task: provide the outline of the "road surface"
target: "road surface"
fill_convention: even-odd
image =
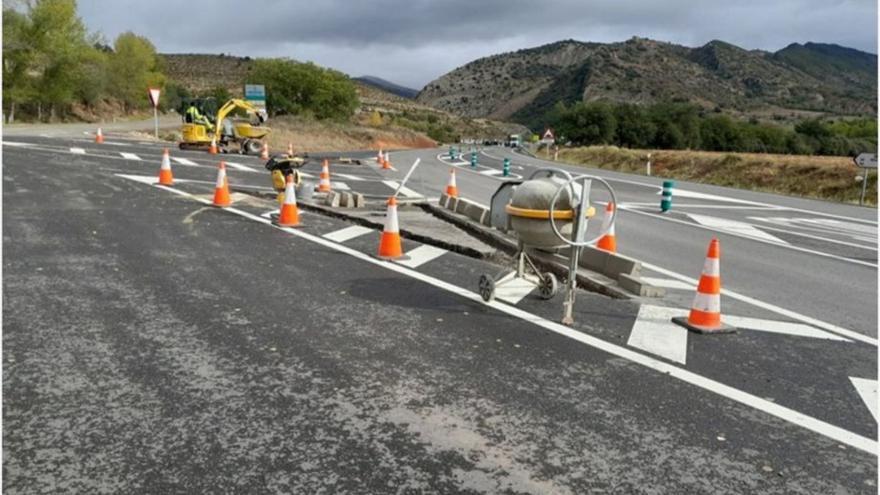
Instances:
[[[416,261],[403,264],[375,259],[378,231],[360,232],[344,220],[303,211],[301,229],[277,229],[263,216],[278,206],[259,194],[269,192],[268,176],[257,158],[227,156],[234,206],[223,211],[209,206],[217,159],[203,153],[173,151],[174,188],[154,185],[162,148],[155,143],[123,140],[110,134],[101,146],[84,137],[5,136],[3,152],[4,491],[11,492],[215,492],[730,493],[875,493],[877,475],[876,366],[876,240],[869,242],[875,211],[691,185],[680,189],[773,205],[772,209],[679,208],[686,204],[730,205],[732,201],[702,197],[679,198],[678,209],[740,221],[747,217],[822,218],[868,227],[867,235],[827,231],[820,236],[875,248],[832,252],[840,243],[786,236],[787,246],[713,229],[687,216],[660,217],[638,204],[657,199],[655,187],[612,181],[619,188],[622,213],[617,228],[621,250],[649,262],[659,283],[683,285],[663,300],[616,300],[581,291],[573,328],[559,326],[559,300],[547,303],[528,293],[516,301],[484,303],[475,292],[477,275],[502,266],[404,241]],[[677,275],[697,277],[710,236],[722,239],[726,314],[745,318],[740,334],[706,337],[686,334],[675,356],[633,340],[654,315],[685,310],[694,292]],[[396,170],[334,164],[334,186],[387,196],[417,156],[424,161],[408,186],[415,195],[438,196],[450,170],[439,149],[391,153]],[[464,196],[486,202],[499,179],[462,170],[458,184]],[[513,156],[518,175],[541,164],[533,159]],[[494,165],[507,151],[495,148],[479,160]],[[779,228],[804,233],[809,227],[790,220]],[[316,177],[317,163],[305,168]]]

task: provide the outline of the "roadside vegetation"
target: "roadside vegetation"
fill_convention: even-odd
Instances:
[[[623,149],[615,146],[589,146],[559,149],[559,159],[568,163],[645,175],[648,152],[651,156],[653,176],[698,182],[717,185],[843,202],[858,203],[862,184],[855,178],[865,173],[846,157],[802,156],[762,153],[743,153],[676,150]],[[872,170],[865,202],[877,206],[877,172]]]
[[[876,150],[878,129],[876,119],[832,120],[807,119],[789,127],[760,122],[736,120],[726,115],[711,112],[707,113],[696,106],[683,103],[664,103],[647,106],[598,102],[584,103],[580,102],[568,107],[559,103],[554,109],[548,124],[556,130],[557,140],[578,146],[591,145],[610,145],[631,148],[686,149],[698,150],[809,155],[848,156]]]

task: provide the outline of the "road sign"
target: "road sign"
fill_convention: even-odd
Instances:
[[[148,88],[148,95],[151,102],[154,108],[154,135],[158,140],[158,115],[157,110],[159,102],[160,90],[159,88]]]
[[[550,129],[546,129],[542,137],[541,141],[542,143],[551,144],[555,142],[555,137],[553,133]]]
[[[266,109],[266,93],[264,85],[250,84],[246,84],[244,88],[244,95],[247,102],[260,109]]]
[[[150,101],[154,107],[158,107],[159,102],[160,90],[159,88],[149,88],[148,92]]]
[[[857,156],[853,158],[856,165],[861,168],[878,168],[877,154],[872,153],[862,153]]]

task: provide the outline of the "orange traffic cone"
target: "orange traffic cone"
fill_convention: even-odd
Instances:
[[[384,157],[383,153],[381,149],[379,149],[378,154],[376,158],[377,163],[381,165],[384,161]]]
[[[287,151],[287,155],[290,157],[292,157],[294,153],[293,151],[293,147],[292,142],[289,142],[288,144]]]
[[[269,150],[268,145],[267,143],[263,143],[263,145],[260,157],[261,159],[268,160],[269,158]]]
[[[735,332],[735,328],[721,322],[720,293],[721,289],[720,268],[720,244],[717,238],[713,238],[709,246],[707,256],[696,293],[688,318],[680,317],[671,318],[673,322],[698,333],[726,333]]]
[[[330,174],[329,169],[329,163],[327,159],[323,160],[322,169],[319,175],[318,192],[330,192],[331,190]]]
[[[163,154],[159,174],[159,185],[172,186],[173,184],[173,176],[171,168],[170,161],[169,149],[165,147]]]
[[[218,171],[213,201],[213,205],[219,207],[228,207],[231,203],[230,194],[224,161],[220,161]]]
[[[388,152],[386,152],[384,156],[384,159],[382,164],[382,168],[385,169],[390,169],[392,168],[390,160],[390,157]]]
[[[450,168],[450,175],[446,189],[446,195],[449,197],[458,197],[458,191],[456,181],[455,172],[455,168]]]
[[[96,135],[95,138],[95,142],[99,144],[104,142],[104,136],[103,138],[102,128],[98,127]]]
[[[293,177],[292,173],[287,176],[283,204],[281,208],[278,224],[285,227],[294,227],[299,226],[299,215],[296,200]]]
[[[378,253],[378,257],[385,259],[400,259],[404,257],[401,245],[401,240],[399,230],[397,211],[397,202],[396,197],[392,196],[387,203],[387,209],[385,222],[383,231],[380,238]]]
[[[217,145],[216,140],[215,138],[212,138],[209,148],[209,154],[216,154],[218,153],[218,149]]]
[[[611,222],[612,214],[616,208],[612,202],[608,202],[605,211],[605,216],[603,220],[602,230],[606,232],[598,241],[596,247],[609,252],[616,253],[616,240],[614,223]]]

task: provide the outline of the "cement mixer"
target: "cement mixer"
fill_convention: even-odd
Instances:
[[[573,176],[565,170],[554,168],[544,168],[536,171],[523,183],[505,183],[502,188],[513,186],[504,208],[510,227],[518,237],[517,267],[514,275],[498,276],[482,275],[479,282],[479,293],[486,302],[493,301],[497,289],[506,284],[522,284],[524,280],[537,286],[539,298],[549,300],[557,294],[559,285],[555,275],[549,272],[541,273],[527,252],[529,249],[553,252],[560,248],[570,247],[570,256],[566,298],[562,323],[573,324],[573,310],[576,287],[576,277],[580,248],[594,243],[606,233],[607,229],[602,229],[591,239],[586,238],[589,219],[595,215],[595,208],[590,205],[590,194],[593,183],[597,182],[608,190],[611,202],[616,204],[616,196],[610,185],[599,177],[588,175]],[[613,224],[618,209],[614,208],[608,226]],[[526,274],[526,267],[530,268],[533,274]],[[493,199],[493,211],[496,206],[495,201],[497,194]]]

